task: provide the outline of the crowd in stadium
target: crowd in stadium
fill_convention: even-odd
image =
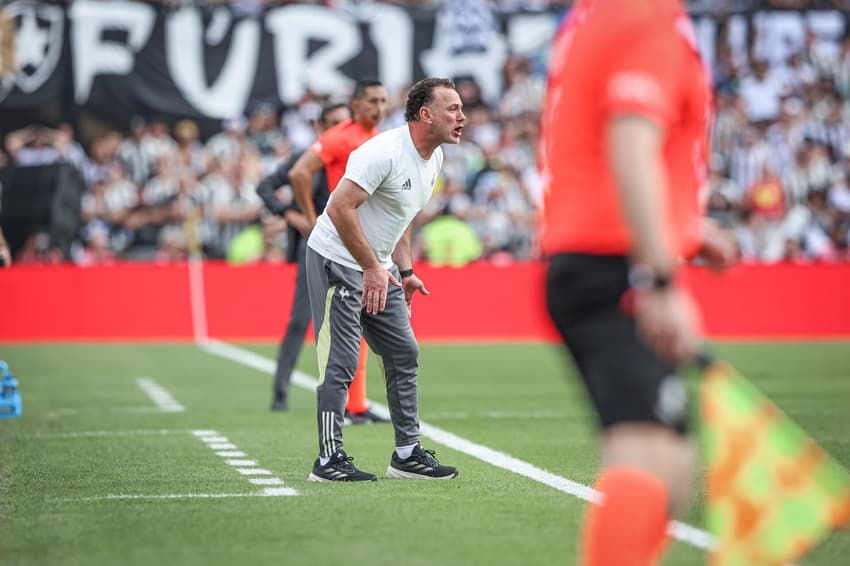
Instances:
[[[295,3],[308,3],[344,9],[349,8],[355,9],[376,2],[421,8],[432,8],[444,6],[448,0],[146,0],[150,2],[176,6],[191,5],[227,5],[235,6],[244,11],[258,11],[271,7]],[[850,5],[850,0],[684,0],[690,10],[722,12],[760,8],[795,9],[824,8],[847,9]],[[577,0],[480,0],[480,3],[498,10],[512,11],[521,10],[547,10],[571,6]]]
[[[246,261],[283,261],[286,241],[284,220],[267,213],[254,189],[276,164],[310,145],[315,138],[314,124],[325,98],[308,94],[295,106],[282,109],[267,103],[250,108],[248,114],[224,120],[220,132],[202,140],[198,125],[190,119],[168,120],[152,116],[137,116],[128,121],[126,133],[108,132],[82,147],[71,126],[27,128],[6,134],[0,159],[25,166],[66,161],[76,166],[87,186],[82,202],[83,227],[70,259],[82,264],[128,259],[168,261],[184,259],[191,250],[201,250],[206,257]],[[723,37],[718,38],[713,67],[716,95],[716,112],[708,190],[708,214],[736,234],[744,261],[850,261],[850,37],[840,42],[824,41],[811,34],[803,48],[781,61],[752,52],[744,59],[733,57]],[[486,104],[472,78],[457,78],[468,121],[461,145],[444,147],[447,159],[431,205],[418,217],[415,243],[417,256],[441,264],[461,265],[477,259],[504,262],[540,257],[536,242],[538,210],[542,187],[535,160],[540,106],[545,85],[542,64],[523,57],[509,57],[504,69],[505,91],[498,104]],[[37,232],[18,253],[17,263],[63,260]],[[382,130],[402,123],[404,92],[398,92]],[[771,5],[813,4],[774,0]],[[280,198],[291,198],[282,188]]]

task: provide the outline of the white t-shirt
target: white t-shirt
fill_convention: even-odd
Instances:
[[[428,160],[422,159],[415,147],[406,124],[377,135],[353,151],[349,157],[344,177],[357,184],[371,195],[356,210],[364,234],[380,263],[387,269],[392,265],[391,255],[397,243],[417,213],[423,208],[430,198],[443,161],[442,148],[437,147]],[[335,226],[327,213],[327,209],[320,215],[308,241],[308,246],[326,258],[356,270],[362,269],[342,241]],[[331,203],[336,193],[332,193],[327,206]]]

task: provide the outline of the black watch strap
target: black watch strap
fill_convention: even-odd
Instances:
[[[400,270],[399,271],[400,276],[403,277],[408,277],[413,275],[414,271],[411,267],[410,269]]]
[[[629,271],[629,283],[632,288],[645,291],[650,290],[659,291],[668,289],[673,285],[674,277],[672,273],[667,271],[656,271],[645,265],[635,265]]]

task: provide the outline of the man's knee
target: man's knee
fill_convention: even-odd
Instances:
[[[390,357],[398,364],[415,365],[418,363],[419,349],[418,343],[412,339],[406,341],[397,349],[390,353]]]

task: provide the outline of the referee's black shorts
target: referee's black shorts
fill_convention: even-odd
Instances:
[[[659,358],[639,336],[635,320],[623,307],[623,298],[628,290],[628,264],[625,257],[569,253],[552,256],[547,275],[547,300],[549,313],[566,344],[582,376],[603,428],[622,423],[650,422],[664,425],[682,434],[686,433],[688,412],[686,387],[673,366]]]

